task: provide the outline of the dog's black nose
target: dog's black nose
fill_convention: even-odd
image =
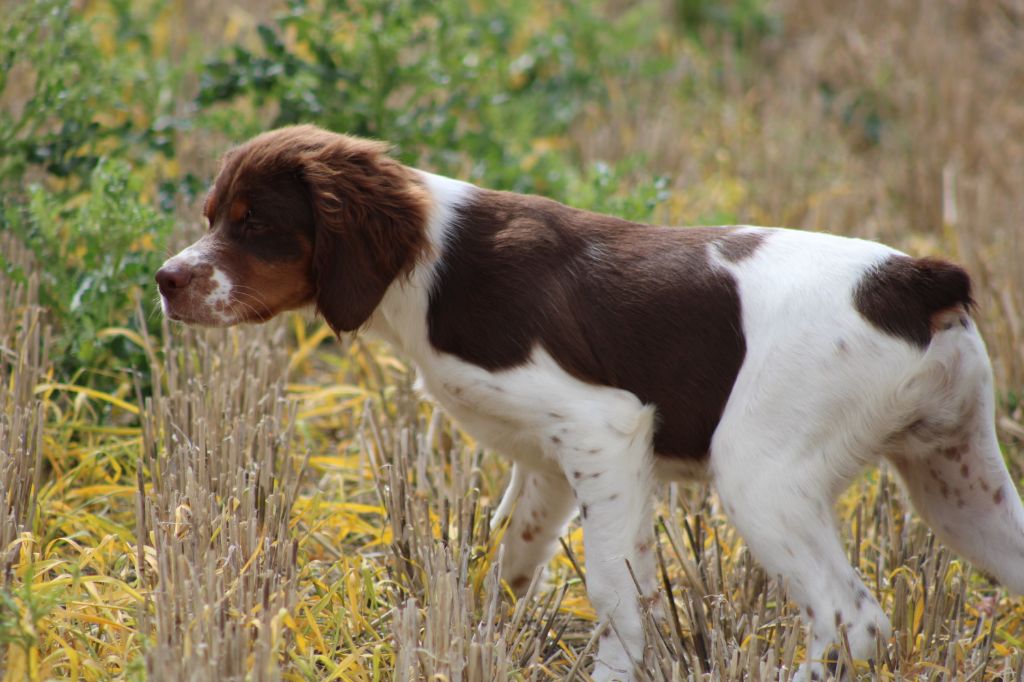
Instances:
[[[188,285],[192,278],[192,269],[186,266],[165,266],[158,271],[155,277],[157,282],[160,293],[165,296],[171,296]]]

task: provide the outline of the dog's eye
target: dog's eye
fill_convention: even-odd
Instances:
[[[267,229],[267,224],[261,221],[257,215],[255,215],[251,208],[243,215],[242,224],[245,235],[248,235],[261,233]]]

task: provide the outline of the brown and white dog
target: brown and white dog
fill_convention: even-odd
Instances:
[[[479,441],[513,459],[513,475],[494,522],[508,521],[501,573],[515,591],[525,589],[536,568],[549,559],[568,520],[577,509],[584,529],[588,595],[606,628],[593,675],[600,680],[632,678],[645,648],[640,609],[656,595],[651,496],[654,479],[708,476],[731,518],[767,571],[782,576],[810,622],[811,646],[801,677],[817,677],[842,624],[855,657],[867,658],[891,625],[846,558],[833,515],[833,501],[865,467],[886,458],[893,464],[918,512],[947,544],[1018,593],[1024,592],[1024,510],[1001,456],[995,433],[993,387],[985,347],[970,316],[970,282],[962,269],[938,260],[914,259],[877,243],[801,231],[745,227],[675,229],[642,225],[567,207],[543,198],[491,191],[400,165],[380,143],[300,125],[263,134],[227,153],[204,209],[210,228],[205,237],[167,261],[156,276],[166,315],[189,324],[224,325],[267,320],[282,311],[312,304],[337,334],[363,328],[389,341],[417,365],[424,389]]]

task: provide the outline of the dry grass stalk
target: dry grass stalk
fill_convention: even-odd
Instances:
[[[290,453],[294,411],[287,408],[283,393],[283,378],[287,357],[281,350],[281,329],[274,335],[247,329],[244,334],[188,331],[173,334],[165,328],[164,360],[158,367],[165,383],[143,401],[143,454],[146,473],[139,472],[137,536],[150,546],[138,548],[140,567],[151,590],[139,618],[144,632],[152,631],[156,639],[146,655],[146,667],[151,679],[201,680],[279,680],[279,658],[287,640],[283,620],[295,601],[296,544],[289,529],[292,505],[297,495],[300,465]]]
[[[40,383],[47,369],[47,351],[49,332],[42,319],[42,309],[38,307],[38,277],[32,260],[26,249],[9,235],[0,234],[0,262],[5,262],[20,270],[24,277],[24,281],[17,281],[0,267],[0,589],[12,583],[14,566],[22,549],[22,538],[31,543],[31,537],[21,538],[22,534],[29,531],[36,516],[35,505],[42,473],[43,404],[34,394],[35,386]],[[0,665],[4,658],[0,650]]]
[[[444,679],[483,682],[506,679],[517,669],[533,670],[534,676],[548,667],[564,667],[576,659],[563,650],[561,634],[571,621],[559,608],[566,588],[553,589],[542,600],[523,599],[512,609],[493,554],[496,548],[489,530],[490,512],[480,505],[480,451],[457,440],[445,452],[433,448],[432,431],[416,418],[416,400],[395,399],[413,409],[391,429],[382,428],[372,410],[365,411],[363,448],[375,465],[378,495],[387,512],[391,533],[386,569],[395,588],[391,626],[394,639],[394,680]]]

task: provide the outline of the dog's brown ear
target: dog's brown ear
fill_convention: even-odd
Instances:
[[[355,330],[365,323],[380,303],[387,289],[398,277],[409,273],[426,244],[427,195],[410,170],[387,156],[385,144],[316,131],[327,137],[323,144],[302,151],[301,173],[309,188],[315,223],[313,270],[315,306],[335,333]]]

